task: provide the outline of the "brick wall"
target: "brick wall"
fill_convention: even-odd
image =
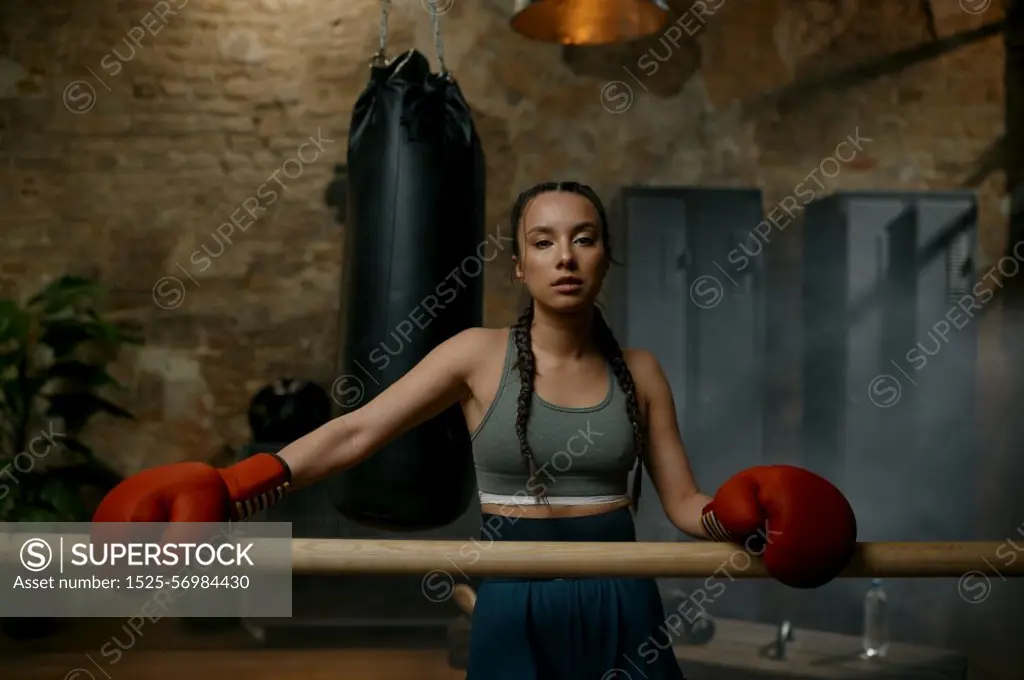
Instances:
[[[377,46],[378,4],[368,0],[95,0],[91,3],[6,1],[0,8],[0,180],[0,285],[5,293],[26,293],[50,277],[71,271],[98,275],[114,288],[114,307],[145,325],[148,344],[126,356],[118,371],[131,390],[127,400],[140,419],[136,426],[98,422],[91,433],[99,449],[126,473],[164,462],[188,459],[215,460],[248,437],[244,411],[255,388],[286,372],[330,383],[334,373],[341,233],[322,197],[335,163],[343,161],[349,113],[367,78],[366,62]],[[482,0],[443,1],[446,60],[471,102],[488,159],[488,225],[501,223],[517,191],[539,179],[580,178],[608,196],[619,184],[761,186],[769,209],[818,168],[821,194],[841,189],[975,189],[981,198],[980,265],[987,266],[1006,244],[1005,178],[988,163],[1004,129],[1003,42],[993,34],[952,46],[953,39],[1001,19],[1001,8],[988,0],[868,2],[864,0],[713,0],[714,14],[698,19],[684,1],[673,29],[636,45],[596,50],[569,50],[529,42],[511,33],[496,4]],[[413,46],[433,55],[429,17],[418,0],[403,0],[394,7],[390,28],[392,52]],[[486,324],[498,326],[515,318],[517,301],[504,257],[487,268]],[[775,234],[766,251],[781,271],[798,260],[799,233]],[[821,165],[842,140],[857,134],[871,141],[836,172]],[[982,322],[983,348],[999,324],[994,315]],[[254,218],[245,216],[257,197],[269,208]]]
[[[115,307],[145,324],[148,343],[121,366],[142,422],[130,432],[117,424],[119,464],[125,471],[184,458],[207,459],[247,436],[244,411],[253,389],[286,371],[327,381],[334,369],[341,233],[322,197],[335,163],[343,161],[349,112],[367,77],[366,61],[377,45],[377,3],[366,0],[183,0],[40,4],[16,0],[0,9],[5,32],[0,49],[0,205],[5,247],[0,254],[0,286],[24,293],[51,276],[70,271],[98,274],[115,289]],[[579,177],[608,195],[620,184],[759,185],[769,206],[785,198],[851,133],[870,139],[851,163],[817,169],[816,193],[865,188],[916,189],[976,188],[982,198],[981,248],[986,257],[997,255],[1005,238],[1001,174],[978,175],[979,163],[1003,131],[1002,43],[995,36],[897,68],[905,52],[930,40],[926,15],[917,2],[759,2],[746,8],[717,0],[702,25],[689,10],[663,35],[624,49],[576,50],[533,44],[511,33],[491,3],[458,0],[444,16],[446,60],[473,105],[488,159],[488,225],[501,223],[517,190],[544,177]],[[416,0],[406,0],[393,8],[389,40],[395,51],[413,46],[433,54],[429,17]],[[486,323],[503,324],[514,318],[517,303],[505,257],[488,267]],[[974,16],[949,3],[934,3],[940,37],[999,20],[998,7]],[[800,239],[774,237],[769,249],[782,258]],[[269,210],[249,216],[257,200]]]

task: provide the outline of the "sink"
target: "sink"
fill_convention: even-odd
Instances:
[[[794,627],[794,640],[787,644],[786,659],[774,659],[769,652],[777,635],[777,627],[767,624],[716,618],[716,636],[706,645],[678,645],[673,649],[687,680],[826,680],[851,678],[905,680],[962,680],[966,675],[967,661],[965,656],[948,650],[927,646],[892,643],[886,658],[866,660],[860,657],[861,640],[857,637]]]

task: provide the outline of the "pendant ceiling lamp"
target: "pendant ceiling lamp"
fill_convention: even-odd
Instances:
[[[657,33],[664,28],[669,18],[668,7],[663,0],[515,0],[511,26],[517,32],[532,39],[568,45],[599,45],[631,41]]]

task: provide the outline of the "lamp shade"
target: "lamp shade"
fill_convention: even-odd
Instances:
[[[624,42],[638,39],[654,34],[664,28],[669,18],[668,9],[663,0],[515,0],[514,11],[511,26],[517,32],[532,39],[568,45],[597,45]]]

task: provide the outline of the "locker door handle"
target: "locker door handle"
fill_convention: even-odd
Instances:
[[[972,276],[974,269],[974,264],[970,244],[966,238],[960,236],[951,245],[947,251],[947,293],[949,303],[954,304],[967,294],[972,288]]]
[[[876,237],[876,251],[878,267],[878,280],[884,280],[888,278],[889,272],[890,242],[890,235],[888,230],[881,230]]]
[[[959,272],[959,275],[964,278],[970,278],[975,268],[973,257],[969,255],[963,262]]]
[[[758,239],[756,233],[751,230],[732,229],[731,234],[733,239],[726,246],[726,261],[730,263],[729,256],[737,250],[742,250],[746,265],[740,270],[723,266],[728,272],[727,276],[738,285],[743,284],[743,293],[749,294],[753,291],[754,279],[761,265],[764,252],[770,244],[765,239],[753,254],[745,248],[745,242],[751,239],[752,233],[754,240]]]
[[[676,231],[667,229],[662,232],[660,242],[662,253],[661,277],[663,290],[679,289],[682,284],[682,279],[690,265],[688,253],[684,247],[679,248],[679,235]]]
[[[752,264],[742,272],[739,276],[740,281],[743,287],[743,292],[746,294],[750,294],[753,292],[755,269],[756,264]]]

